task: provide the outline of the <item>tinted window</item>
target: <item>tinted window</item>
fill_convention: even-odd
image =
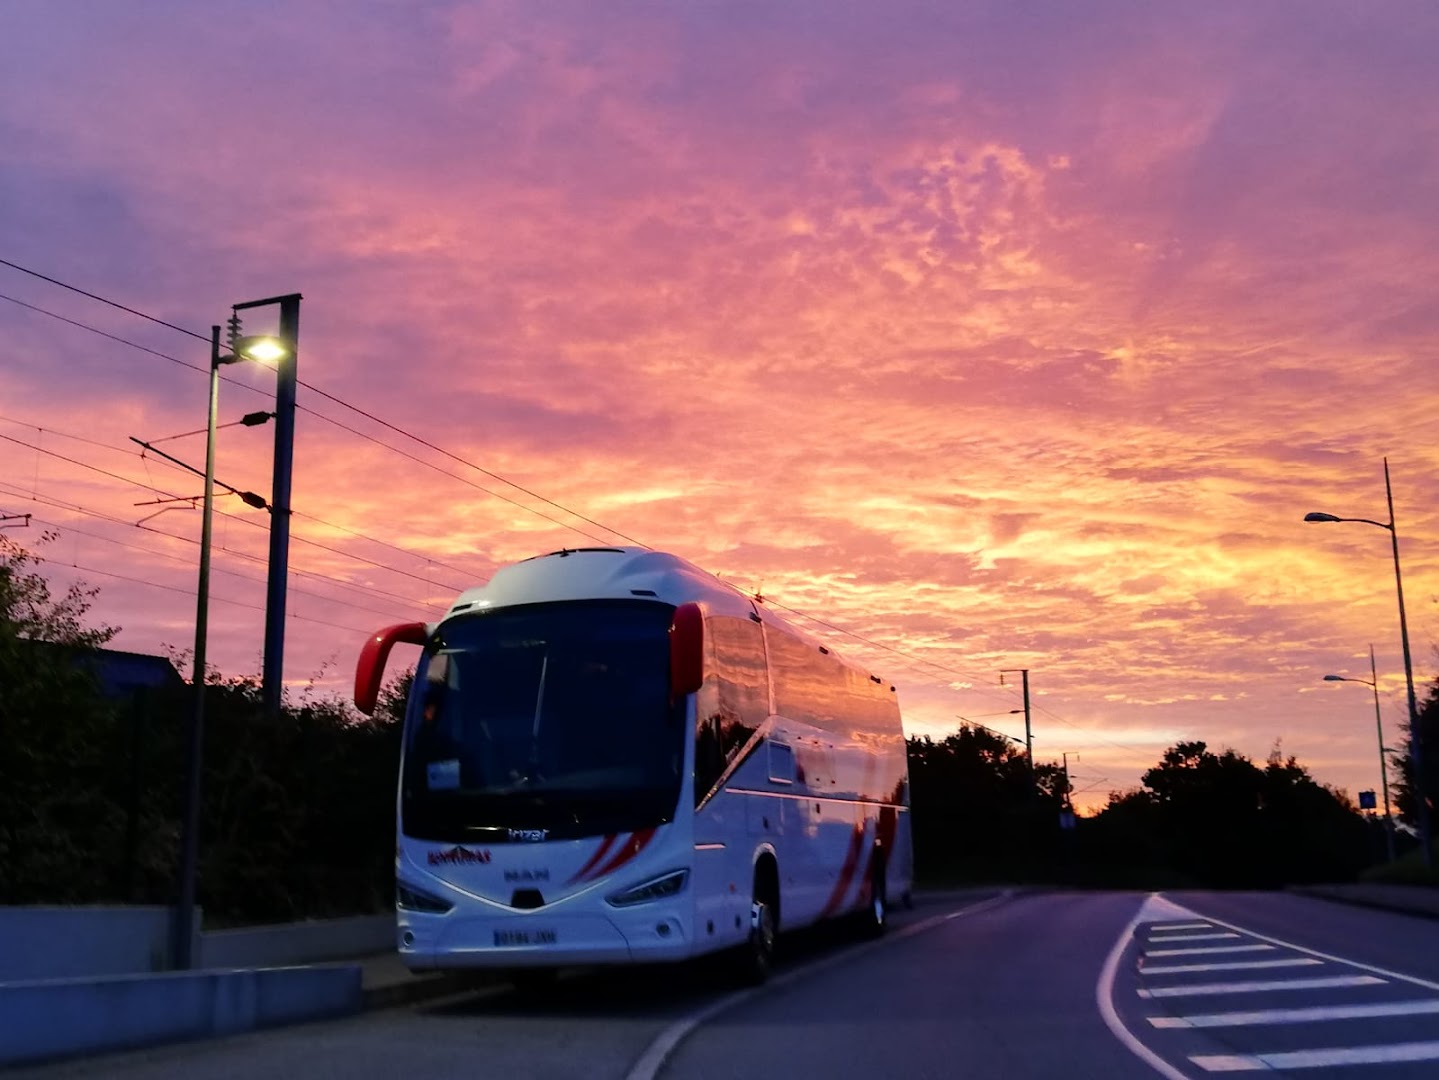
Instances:
[[[695,760],[695,795],[697,804],[707,796],[731,762],[737,758],[769,714],[769,691],[761,626],[751,620],[716,616],[705,621],[706,678],[697,698]]]
[[[658,603],[588,602],[530,606],[461,616],[442,625],[422,656],[407,724],[401,812],[409,835],[461,838],[483,828],[561,828],[590,832],[639,806],[651,825],[672,815],[678,791],[683,749],[682,712],[668,701],[668,630],[674,609]]]

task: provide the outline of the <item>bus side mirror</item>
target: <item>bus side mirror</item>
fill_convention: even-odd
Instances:
[[[703,681],[703,616],[699,605],[691,602],[680,605],[676,610],[670,632],[670,695],[672,701],[699,690]]]
[[[424,645],[428,635],[425,622],[415,622],[390,626],[370,636],[363,647],[357,664],[354,695],[355,704],[359,710],[367,715],[372,715],[376,706],[387,659],[393,645],[397,643]]]

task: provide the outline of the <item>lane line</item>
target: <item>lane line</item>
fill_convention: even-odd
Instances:
[[[1439,1040],[1358,1047],[1342,1047],[1249,1055],[1191,1055],[1189,1060],[1210,1072],[1260,1071],[1416,1062],[1439,1060]]]
[[[1303,957],[1271,960],[1253,960],[1210,963],[1182,964],[1140,967],[1140,974],[1144,976],[1159,974],[1195,973],[1212,971],[1254,969],[1266,969],[1320,965],[1324,962],[1316,958]]]
[[[1172,949],[1146,950],[1145,955],[1150,957],[1213,954],[1228,954],[1244,952],[1273,951],[1277,947],[1271,944],[1255,944],[1251,945],[1193,947]]]
[[[849,947],[821,959],[772,977],[763,985],[734,991],[677,1020],[657,1036],[626,1073],[625,1080],[654,1080],[680,1043],[701,1025],[731,1008],[765,992],[774,990],[860,956],[869,951],[932,929],[960,916],[980,913],[1008,902],[1015,895],[1011,889],[955,911],[933,916],[863,944]]]
[[[1213,928],[1213,923],[1207,922],[1192,922],[1170,923],[1160,922],[1151,924],[1151,932],[1165,932],[1187,930],[1207,930]]]
[[[1219,919],[1211,919],[1214,923],[1242,933],[1273,945],[1344,965],[1356,969],[1370,972],[1431,990],[1439,991],[1439,982],[1405,974],[1381,967],[1347,959],[1252,931],[1246,930],[1238,926]]]
[[[1329,1006],[1316,1006],[1300,1008],[1205,1014],[1190,1016],[1155,1016],[1146,1018],[1153,1027],[1163,1029],[1186,1028],[1210,1028],[1273,1025],[1404,1016],[1439,1014],[1439,1000],[1429,1000]]]
[[[1215,995],[1385,985],[1387,980],[1371,975],[1357,975],[1281,980],[1267,980],[1244,982],[1196,984],[1154,988],[1141,988],[1136,991],[1139,997],[1146,999],[1170,998],[1188,996]]]
[[[1096,1003],[1104,1022],[1114,1036],[1134,1055],[1168,1080],[1189,1080],[1185,1073],[1176,1068],[1147,1046],[1124,1026],[1113,1003],[1114,982],[1120,960],[1141,924],[1146,921],[1145,913],[1166,908],[1189,915],[1195,914],[1165,899],[1158,893],[1152,893],[1140,906],[1133,918],[1119,934],[1104,963],[1095,988]]]
[[[1189,933],[1163,936],[1151,935],[1148,940],[1152,943],[1170,943],[1174,942],[1225,939],[1235,939],[1243,936],[1237,933],[1229,932],[1208,932],[1206,933]]]

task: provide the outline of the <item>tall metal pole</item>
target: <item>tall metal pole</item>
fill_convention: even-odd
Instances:
[[[1029,685],[1029,669],[1000,669],[1000,681],[1003,686],[1005,673],[1021,672],[1022,677],[1023,699],[1025,722],[1025,732],[1026,758],[1029,777],[1029,784],[1031,797],[1037,795],[1032,747],[1031,712]]]
[[[192,682],[192,714],[187,751],[185,798],[183,816],[179,893],[174,924],[173,956],[176,968],[183,970],[192,968],[197,887],[202,776],[208,606],[215,464],[221,327],[212,325],[212,331],[206,453]]]
[[[1024,710],[1026,738],[1026,751],[1030,783],[1031,795],[1037,794],[1032,746],[1031,713],[1029,682],[1029,669],[1022,669],[1023,704]]]
[[[1379,697],[1377,687],[1377,671],[1375,661],[1374,648],[1371,642],[1371,686],[1373,690],[1381,770],[1381,783],[1384,803],[1386,848],[1388,861],[1393,862],[1396,856],[1394,833],[1387,776],[1387,763],[1383,736]]]
[[[1429,811],[1422,755],[1422,736],[1414,687],[1411,655],[1409,643],[1400,569],[1399,549],[1387,457],[1384,460],[1384,470],[1394,564],[1409,715],[1410,747],[1410,761],[1413,774],[1411,784],[1416,800],[1421,849],[1424,866],[1432,870],[1433,858]]]
[[[293,294],[258,303],[280,303],[279,338],[287,347],[287,353],[277,364],[276,424],[271,505],[271,517],[262,682],[262,700],[266,715],[272,718],[278,716],[282,700],[286,601],[287,597],[288,553],[291,510],[291,487],[298,350],[298,335],[300,294]]]

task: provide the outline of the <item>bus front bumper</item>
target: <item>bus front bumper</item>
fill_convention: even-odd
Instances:
[[[673,909],[660,905],[641,905],[634,909],[620,909],[611,914],[550,914],[542,908],[531,912],[508,912],[494,916],[453,911],[440,916],[400,910],[397,919],[399,956],[414,971],[457,969],[544,967],[681,960],[692,954],[692,943],[685,921]]]

